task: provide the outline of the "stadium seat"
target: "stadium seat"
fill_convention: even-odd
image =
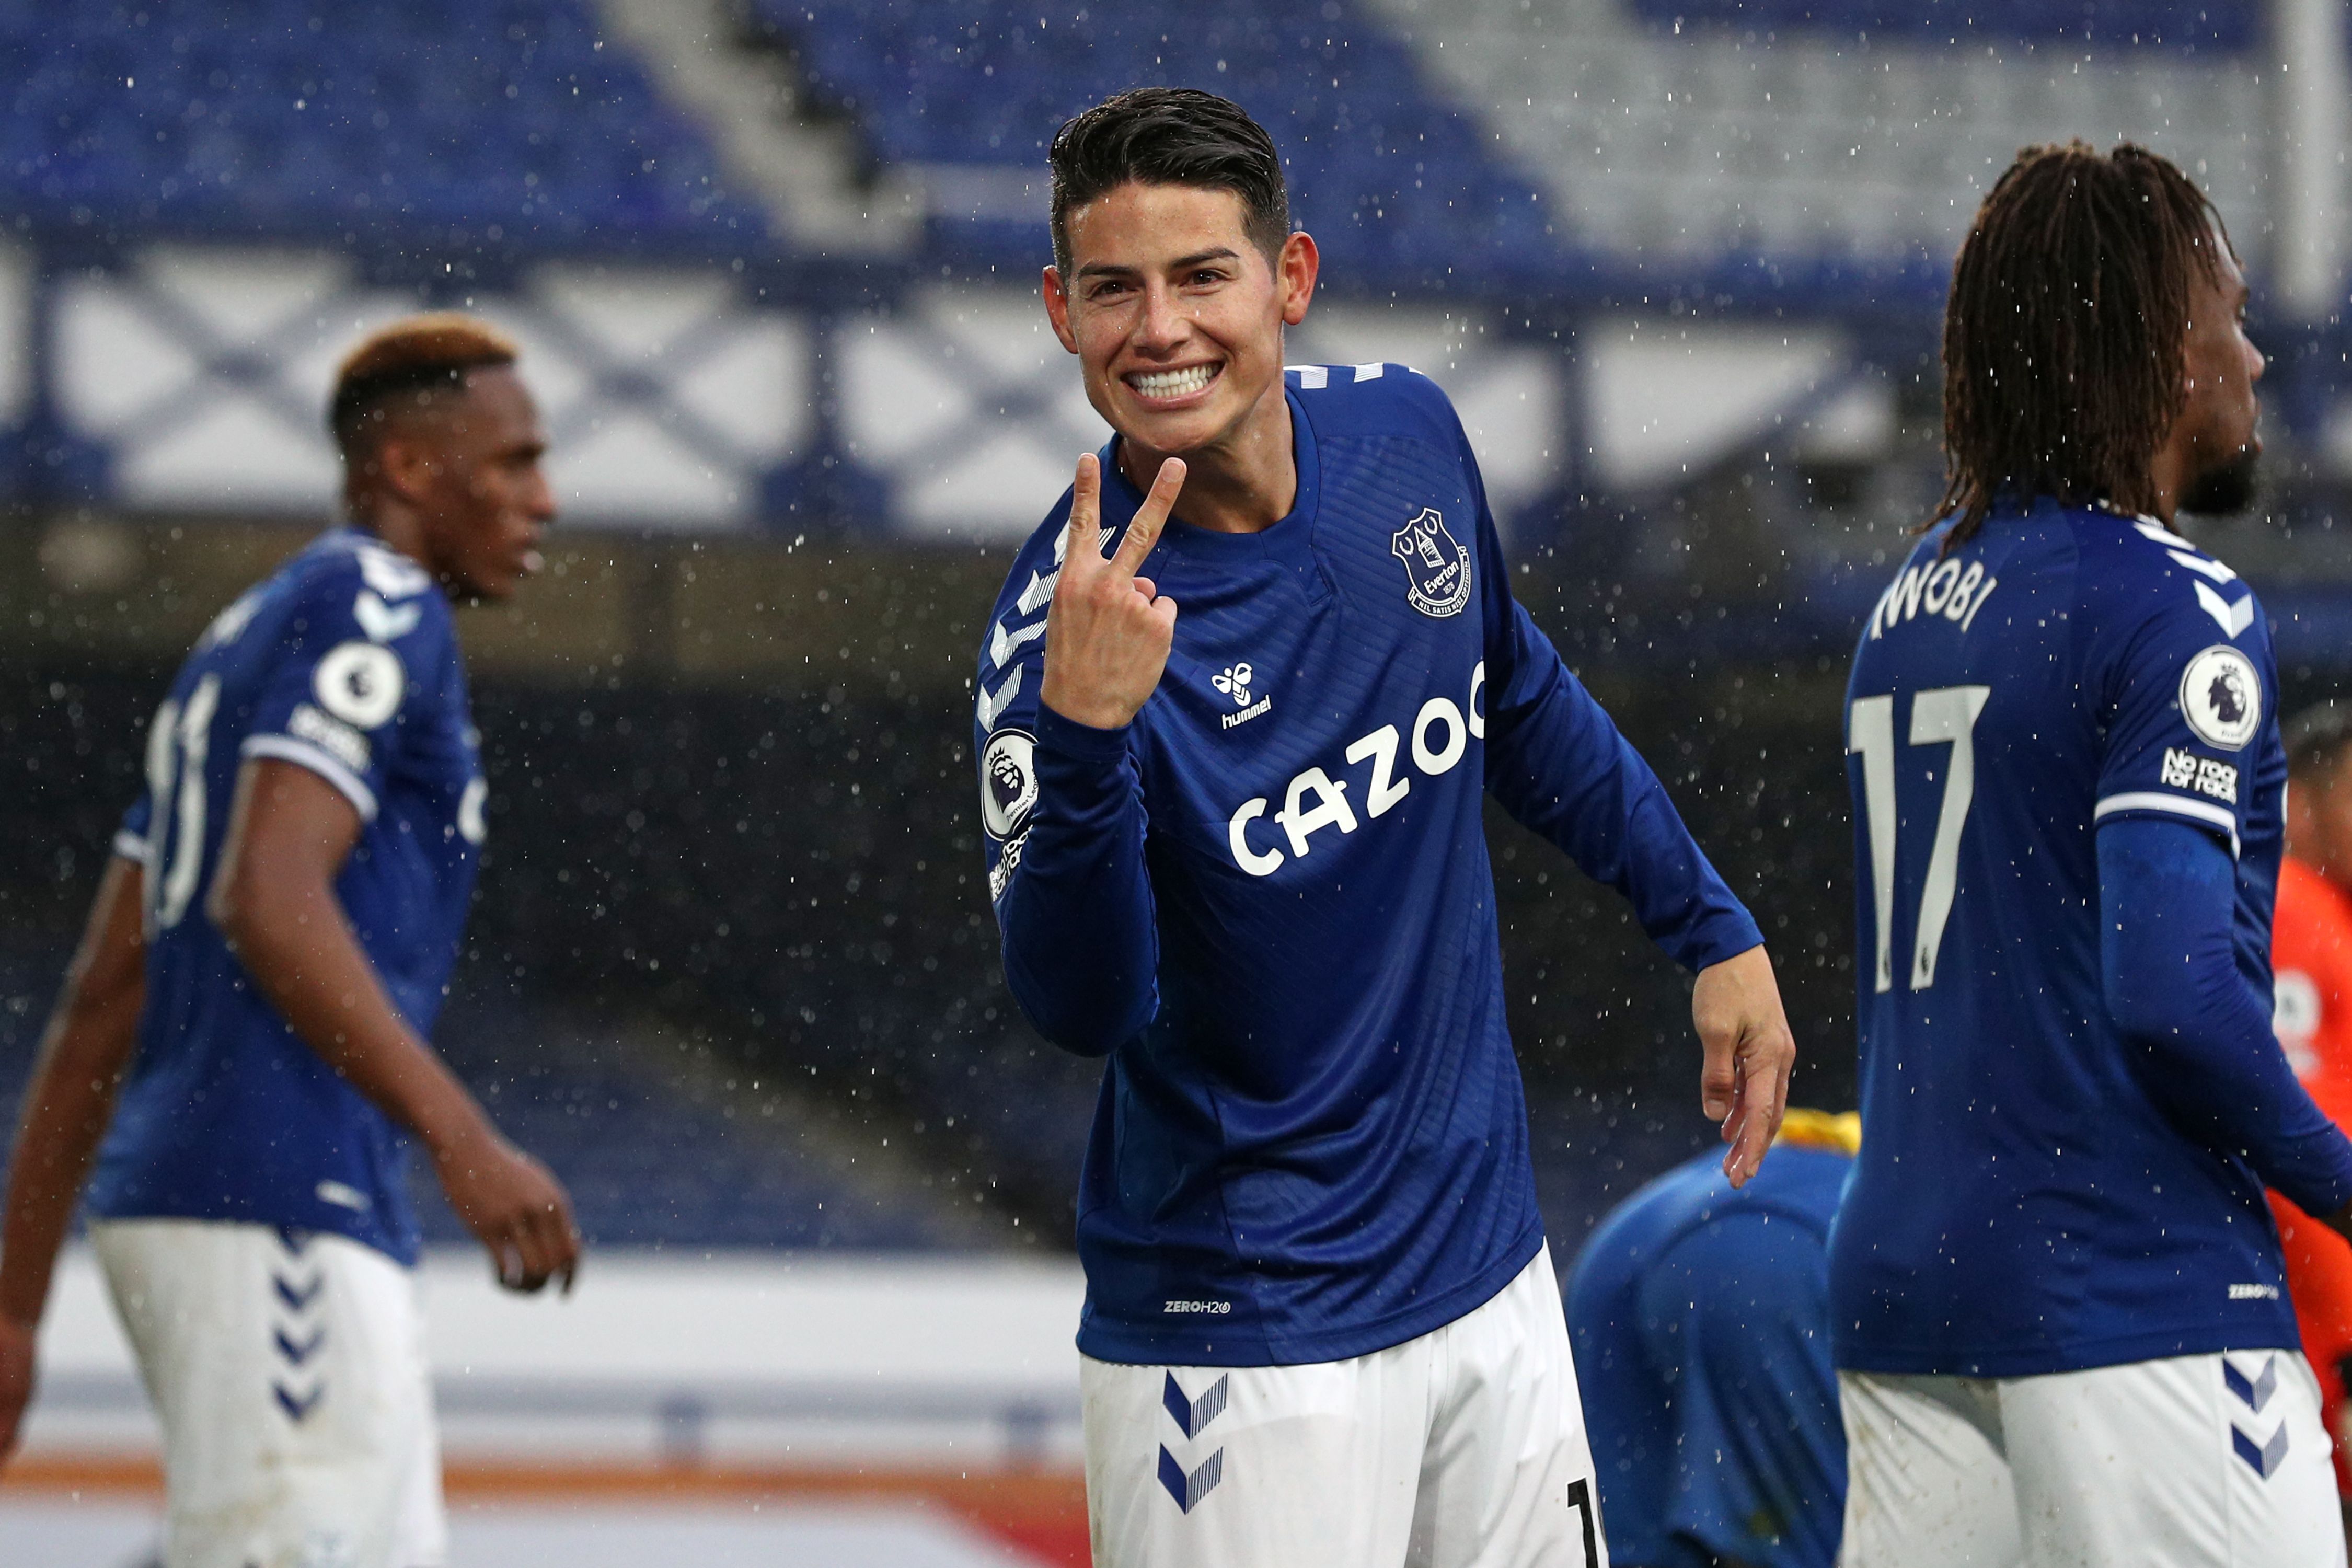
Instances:
[[[633,57],[599,37],[590,5],[567,0],[415,0],[400,6],[320,7],[301,0],[151,0],[139,6],[58,5],[0,2],[0,61],[16,89],[0,154],[21,212],[44,226],[287,239],[357,237],[392,247],[490,243],[521,248],[570,247],[593,234],[601,249],[649,245],[709,252],[766,236],[765,216],[721,190],[713,156],[697,131],[655,97]]]
[[[854,118],[878,160],[923,166],[936,182],[951,185],[958,170],[998,164],[1040,171],[1052,132],[1067,115],[1123,88],[1156,83],[1202,87],[1232,96],[1269,126],[1290,164],[1295,215],[1322,243],[1339,275],[1360,285],[1400,284],[1453,274],[1481,283],[1541,276],[1557,267],[1557,248],[1535,184],[1488,153],[1482,132],[1423,86],[1417,59],[1355,5],[1330,0],[1213,0],[1175,9],[928,0],[753,0],[764,24],[794,47],[815,96]],[[935,219],[941,254],[1029,265],[1035,260],[1045,212],[1042,193],[1034,214]]]

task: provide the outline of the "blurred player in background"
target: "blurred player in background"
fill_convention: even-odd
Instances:
[[[1202,91],[1150,89],[1118,96],[1064,125],[1052,146],[1055,253],[1045,303],[1096,407],[1117,433],[1015,559],[981,656],[976,736],[989,865],[1012,991],[1048,1040],[1108,1063],[1077,1211],[1088,1295],[1079,1337],[1094,1558],[1103,1568],[1598,1563],[1591,1475],[1556,1280],[1535,1202],[1522,1088],[1505,1027],[1498,936],[1480,809],[1486,792],[1631,899],[1651,935],[1697,975],[1705,1110],[1724,1123],[1733,1181],[1752,1175],[1779,1121],[1793,1047],[1758,928],[1695,845],[1660,784],[1517,604],[1469,442],[1442,391],[1402,365],[1282,368],[1283,329],[1304,320],[1318,275],[1315,242],[1290,228],[1279,155],[1265,132],[1232,103]]]
[[[2285,836],[2273,939],[2275,1030],[2292,1066],[2320,1108],[2340,1127],[2352,1128],[2352,712],[2331,702],[2305,711],[2284,729],[2289,772]],[[2352,1244],[2273,1192],[2271,1204],[2279,1225],[2287,1279],[2305,1353],[2320,1385],[2324,1417],[2333,1443],[2340,1500],[2352,1495],[2352,1466],[2347,1466],[2345,1359],[2352,1354]]]
[[[1844,1441],[1830,1344],[1827,1240],[1861,1133],[1858,1116],[1791,1108],[1768,1163],[1744,1187],[1731,1188],[1714,1155],[1700,1155],[1649,1183],[1610,1214],[1588,1238],[1570,1274],[1567,1314],[1613,1568],[1831,1568],[1837,1559],[1845,1487]]]
[[[453,966],[484,834],[485,790],[449,599],[504,599],[530,570],[554,506],[539,466],[544,440],[508,339],[468,317],[434,314],[397,322],[362,342],[342,364],[331,408],[351,517],[220,614],[180,669],[149,733],[146,790],[125,821],[26,1097],[0,1238],[0,1454],[13,1447],[32,1388],[35,1333],[92,1154],[91,1237],[164,1431],[167,1568],[433,1568],[446,1553],[437,1447],[413,1266],[420,1239],[407,1191],[404,1131],[422,1141],[455,1210],[490,1250],[500,1282],[524,1291],[572,1275],[579,1249],[565,1194],[542,1167],[508,1144],[425,1041]]]
[[[2315,1383],[2301,1354],[2264,1184],[2341,1226],[2352,1204],[2352,1147],[2296,1081],[2271,1028],[2270,920],[2281,852],[2284,775],[2269,625],[2245,583],[2170,528],[2175,513],[2237,510],[2251,498],[2261,356],[2243,334],[2244,280],[2211,205],[2172,163],[2128,144],[2104,155],[2080,144],[2026,150],[1985,198],[1956,265],[1944,335],[1948,502],[1869,619],[1850,677],[1846,727],[1857,847],[1862,1117],[1869,1131],[1832,1239],[1832,1295],[1851,1467],[1843,1562],[1850,1566],[2343,1563],[2346,1555]]]

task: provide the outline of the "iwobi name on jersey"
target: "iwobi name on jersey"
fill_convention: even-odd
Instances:
[[[1633,900],[1647,931],[1679,962],[1698,968],[1759,944],[1758,929],[1694,844],[1661,786],[1516,602],[1467,437],[1436,385],[1401,366],[1295,367],[1286,376],[1298,488],[1292,513],[1257,534],[1213,533],[1171,519],[1141,570],[1181,607],[1165,675],[1131,725],[1116,731],[1074,724],[1039,705],[1047,609],[1065,548],[1106,548],[1142,503],[1105,447],[1101,534],[1066,544],[1067,494],[1013,563],[980,653],[975,736],[990,879],[1014,996],[1050,1041],[1108,1061],[1082,1182],[1077,1236],[1090,1289],[1078,1343],[1096,1358],[1149,1364],[1288,1364],[1349,1357],[1403,1342],[1476,1308],[1510,1280],[1540,1247],[1521,1083],[1507,1036],[1493,884],[1480,816],[1486,792]]]
[[[2207,834],[2234,859],[2234,978],[2269,1007],[2269,926],[2281,852],[2284,776],[2269,628],[2252,593],[2232,571],[2155,521],[2044,501],[1996,515],[1948,553],[1941,527],[1922,539],[1864,626],[1845,707],[1857,864],[1861,1110],[1867,1133],[1832,1241],[1832,1280],[1839,1365],[1870,1373],[2011,1377],[2297,1342],[2262,1179],[2325,1190],[2346,1180],[2341,1143],[2303,1098],[2266,1029],[2226,1062],[2177,1061],[2117,1029],[2104,986],[2099,831],[2107,825],[2154,819]]]
[[[425,570],[357,530],[329,532],[217,616],[179,670],[148,734],[146,789],[126,817],[115,847],[144,866],[147,990],[137,1052],[91,1184],[90,1212],[105,1218],[173,1217],[254,1222],[342,1235],[410,1263],[419,1248],[401,1138],[388,1120],[286,1026],[264,998],[204,911],[226,834],[236,778],[246,758],[278,758],[314,771],[348,798],[364,826],[333,888],[364,952],[403,1016],[421,1034],[430,1031],[453,966],[484,834],[484,785],[449,604]]]

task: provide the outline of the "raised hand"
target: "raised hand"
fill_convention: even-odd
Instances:
[[[1097,458],[1090,453],[1078,460],[1065,558],[1048,615],[1041,700],[1061,717],[1095,728],[1114,729],[1129,724],[1157,686],[1171,649],[1178,606],[1137,573],[1160,535],[1183,482],[1187,466],[1172,457],[1162,463],[1150,493],[1129,526],[1117,552],[1106,561],[1098,549],[1100,473]]]
[[[1780,1123],[1796,1052],[1767,951],[1759,946],[1701,971],[1693,995],[1693,1017],[1703,1046],[1703,1110],[1709,1118],[1720,1121],[1722,1140],[1730,1144],[1722,1165],[1736,1188],[1755,1175]]]

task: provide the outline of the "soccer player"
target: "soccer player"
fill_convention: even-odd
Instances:
[[[1587,1240],[1570,1276],[1567,1312],[1613,1568],[1832,1568],[1837,1557],[1845,1486],[1844,1441],[1830,1344],[1826,1241],[1861,1134],[1858,1116],[1790,1109],[1769,1162],[1745,1187],[1731,1189],[1714,1157],[1702,1154],[1647,1184],[1606,1217]]]
[[[2247,584],[2171,527],[2177,511],[2226,512],[2250,499],[2261,357],[2242,329],[2247,287],[2215,211],[2176,166],[2130,144],[2103,154],[2079,144],[2026,149],[1986,196],[1956,263],[1944,331],[1948,500],[1867,620],[1853,666],[1845,718],[1858,864],[1861,1115],[1868,1132],[1832,1236],[1831,1282],[1850,1468],[1845,1564],[2341,1564],[2346,1557],[2315,1384],[2298,1345],[2263,1184],[2341,1227],[2352,1195],[2352,1147],[2298,1085],[2271,1030],[2269,941],[2284,778],[2269,626]]]
[[[1733,1179],[1752,1175],[1778,1123],[1793,1048],[1757,928],[1693,843],[1662,787],[1517,605],[1468,441],[1442,392],[1402,365],[1282,367],[1283,329],[1305,319],[1318,275],[1315,242],[1290,228],[1279,158],[1267,134],[1232,103],[1202,91],[1150,89],[1118,96],[1065,124],[1052,143],[1054,258],[1044,302],[1095,406],[1117,432],[1015,558],[980,655],[976,731],[987,860],[1011,990],[1046,1039],[1108,1061],[1077,1209],[1088,1294],[1079,1335],[1094,1560],[1105,1568],[1599,1563],[1591,1471],[1556,1282],[1535,1203],[1522,1089],[1506,1033],[1493,883],[1480,819],[1486,793],[1631,898],[1650,933],[1697,975],[1705,1110],[1723,1123]]]
[[[2284,841],[2273,941],[2274,1027],[2290,1062],[2319,1107],[2340,1127],[2352,1126],[2352,712],[2329,702],[2305,711],[2283,730],[2289,771]],[[2352,1353],[2352,1245],[2273,1192],[2271,1204],[2280,1229],[2286,1279],[2306,1358],[2320,1385],[2325,1425],[2331,1437],[2340,1500],[2352,1497],[2352,1467],[2347,1464],[2345,1362]]]
[[[0,1233],[0,1455],[13,1446],[32,1388],[35,1330],[88,1171],[92,1241],[163,1427],[168,1500],[163,1561],[172,1568],[432,1568],[446,1558],[439,1467],[421,1322],[410,1272],[420,1241],[405,1184],[404,1132],[423,1142],[455,1210],[488,1248],[501,1283],[525,1292],[572,1275],[580,1247],[564,1192],[542,1167],[508,1144],[425,1041],[453,966],[484,832],[484,784],[449,599],[504,599],[530,570],[554,506],[539,464],[545,441],[507,338],[469,317],[437,313],[398,321],[362,342],[341,366],[330,419],[345,463],[349,517],[217,616],[182,667],[149,730],[146,789],[125,820],[26,1093]]]

